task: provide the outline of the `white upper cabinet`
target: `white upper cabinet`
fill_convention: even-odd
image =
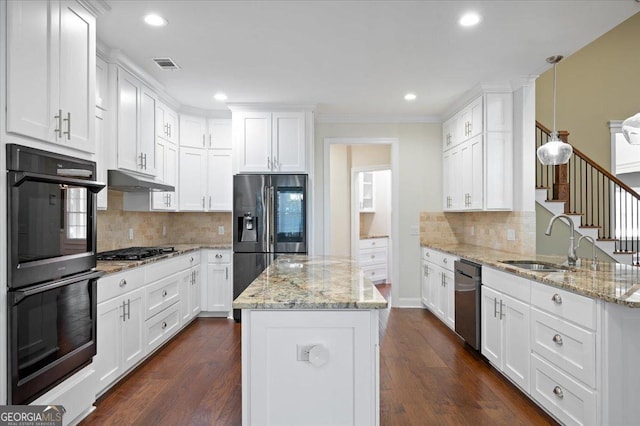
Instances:
[[[156,109],[156,136],[166,140],[174,144],[178,144],[179,133],[178,124],[178,117],[177,113],[163,103],[159,102]]]
[[[232,127],[231,120],[227,119],[208,119],[208,149],[232,149]]]
[[[206,207],[206,177],[207,163],[206,150],[200,148],[180,147],[179,168],[179,183],[180,187],[179,194],[179,209],[190,211],[204,211]]]
[[[156,124],[155,120],[157,99],[155,94],[145,86],[138,79],[122,68],[117,67],[117,163],[119,168],[154,176],[156,172],[155,151],[155,138]]]
[[[178,187],[178,169],[179,165],[178,158],[178,149],[177,145],[173,144],[159,137],[156,144],[156,153],[157,177],[167,184]],[[178,209],[178,202],[176,192],[172,191],[170,192],[154,192],[151,194],[152,200],[152,209],[157,210],[167,210],[172,211]]]
[[[306,117],[305,112],[295,112],[233,111],[233,129],[234,147],[237,158],[238,172],[280,172],[285,173],[306,172],[307,167],[306,163],[307,147]]]
[[[196,117],[180,114],[180,147],[186,147],[199,148],[203,149],[207,147],[206,141],[207,127],[207,123],[205,119],[201,117]]]
[[[95,17],[75,1],[12,1],[6,3],[7,11],[7,131],[13,133],[91,153],[95,152],[94,130],[95,106],[95,39]]]
[[[513,118],[511,93],[488,93],[477,98],[450,119],[443,123],[443,211],[485,210],[511,210],[513,206],[512,134]]]
[[[231,150],[226,149],[224,150],[208,150],[207,179],[207,191],[208,203],[206,207],[209,211],[232,211],[233,185],[232,160],[232,154]]]

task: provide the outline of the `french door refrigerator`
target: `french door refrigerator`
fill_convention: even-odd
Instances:
[[[307,254],[306,200],[307,175],[301,174],[290,175],[286,174],[269,175],[253,174],[239,174],[234,176],[233,197],[233,299],[237,298],[249,285],[272,261],[279,254],[290,253]],[[240,322],[240,310],[234,310],[234,319]]]

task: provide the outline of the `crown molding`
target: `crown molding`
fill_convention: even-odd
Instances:
[[[78,2],[95,16],[99,16],[112,10],[108,3],[104,0],[77,0]]]
[[[435,116],[417,115],[404,115],[382,114],[337,114],[315,113],[315,121],[318,123],[380,123],[441,123],[440,118]]]
[[[513,90],[511,82],[487,82],[478,84],[467,91],[449,106],[440,117],[440,121],[444,121],[454,115],[478,97],[485,94],[492,93],[499,93],[512,92]]]
[[[227,107],[233,112],[238,111],[258,111],[262,110],[267,111],[308,111],[312,112],[316,109],[316,104],[289,104],[267,103],[227,103]]]

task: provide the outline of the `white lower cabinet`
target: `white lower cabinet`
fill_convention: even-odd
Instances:
[[[231,250],[206,250],[205,255],[207,260],[206,267],[206,278],[201,287],[201,308],[203,312],[212,313],[222,313],[227,314],[231,311],[232,293],[232,281]]]
[[[143,358],[145,354],[144,335],[144,323],[145,291],[143,287],[97,305],[98,324],[97,331],[97,354],[94,360],[98,377],[98,395],[112,383]]]
[[[454,262],[458,259],[453,256],[430,249],[422,248],[422,303],[445,323],[451,329],[455,329],[455,295],[454,274],[453,270]]]
[[[181,256],[174,257],[103,277],[98,284],[97,329],[97,353],[93,362],[97,375],[96,396],[100,395],[165,342],[200,312],[200,252],[192,252]],[[183,310],[188,314],[183,316]]]
[[[524,391],[529,392],[529,371],[530,353],[529,330],[529,305],[483,285],[482,289],[481,316],[481,352],[494,366],[500,370]]]

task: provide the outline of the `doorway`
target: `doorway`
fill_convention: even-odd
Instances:
[[[371,139],[359,138],[335,139],[325,139],[325,167],[324,240],[325,254],[334,256],[349,257],[357,260],[367,276],[377,285],[384,295],[397,295],[397,271],[398,257],[394,250],[397,234],[397,207],[398,197],[394,187],[397,183],[397,175],[394,176],[394,160],[397,160],[397,139]]]

